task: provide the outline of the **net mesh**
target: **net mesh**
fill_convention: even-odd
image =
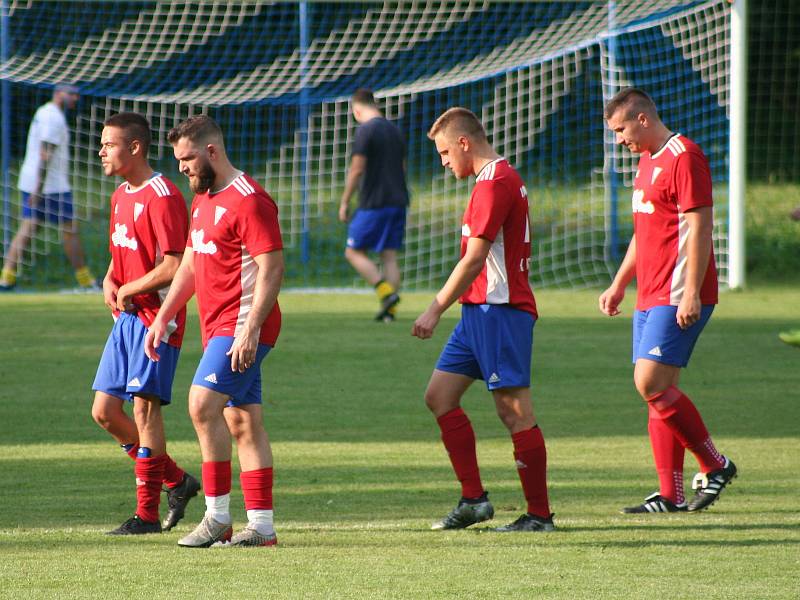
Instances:
[[[459,2],[310,3],[268,2],[8,2],[8,55],[2,66],[3,88],[12,108],[3,118],[8,131],[8,185],[4,190],[4,240],[7,245],[18,224],[21,202],[14,188],[31,115],[49,97],[52,84],[61,80],[79,83],[83,98],[72,116],[72,179],[76,215],[91,265],[101,273],[107,264],[107,200],[119,181],[103,177],[97,155],[102,122],[115,111],[134,110],[149,117],[156,140],[150,152],[153,165],[189,193],[164,135],[190,113],[205,112],[221,124],[233,164],[257,178],[278,202],[286,249],[288,285],[323,287],[362,285],[342,257],[346,234],[336,215],[356,128],[347,100],[356,87],[372,87],[384,113],[400,127],[407,141],[409,184],[412,200],[401,264],[406,288],[428,289],[441,283],[457,260],[461,216],[472,184],[445,173],[425,132],[438,115],[451,105],[465,105],[481,117],[494,147],[520,171],[529,193],[533,234],[531,277],[534,286],[585,286],[607,282],[631,233],[629,193],[636,158],[613,144],[601,118],[604,102],[623,85],[638,85],[652,94],[667,126],[697,141],[709,157],[716,186],[715,248],[723,282],[727,273],[726,190],[728,139],[729,5],[725,0],[616,1],[606,2]],[[34,287],[65,283],[71,272],[57,248],[59,230],[40,226],[22,267],[22,281]]]

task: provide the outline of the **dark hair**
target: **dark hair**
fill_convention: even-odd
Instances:
[[[213,138],[216,142],[221,144],[223,141],[223,136],[221,128],[209,115],[200,114],[191,116],[170,130],[167,135],[167,139],[171,144],[175,144],[182,138],[186,138],[195,143],[207,142]]]
[[[457,136],[465,135],[471,138],[479,140],[486,140],[487,138],[485,130],[478,117],[471,111],[462,107],[452,107],[447,110],[435,120],[427,135],[429,139],[433,140],[437,135],[442,134],[450,136]]]
[[[623,115],[625,120],[636,118],[639,113],[645,113],[651,116],[658,116],[656,106],[651,97],[641,89],[633,87],[628,87],[616,93],[606,105],[604,111],[604,119],[609,120],[618,110],[623,109],[627,112]]]
[[[353,103],[357,103],[369,106],[376,107],[375,99],[372,90],[365,88],[358,88],[353,94],[351,99]]]
[[[150,125],[147,119],[140,114],[131,112],[121,112],[113,115],[104,121],[104,126],[118,128],[123,131],[126,142],[129,144],[135,140],[139,142],[142,147],[145,158],[152,140]]]

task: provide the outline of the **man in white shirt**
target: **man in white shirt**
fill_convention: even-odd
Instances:
[[[36,112],[29,128],[25,158],[20,173],[18,185],[22,195],[23,210],[21,224],[8,249],[0,276],[0,291],[10,291],[16,284],[18,266],[24,250],[34,233],[39,222],[46,220],[60,227],[65,252],[75,272],[75,276],[81,288],[92,289],[97,287],[93,276],[86,264],[78,233],[77,223],[73,217],[73,211],[69,164],[70,134],[64,111],[75,107],[79,97],[78,89],[74,85],[60,84],[55,87],[52,100],[40,107]]]

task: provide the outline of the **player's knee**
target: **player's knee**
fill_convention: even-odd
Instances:
[[[634,380],[635,386],[642,400],[646,401],[656,395],[664,391],[669,386],[667,386],[660,382],[647,377],[636,377],[635,375]]]
[[[102,428],[107,430],[111,426],[112,418],[106,406],[95,404],[92,407],[91,414],[94,421]]]
[[[448,395],[434,389],[428,388],[423,396],[427,407],[436,417],[438,417],[458,407],[459,403]]]

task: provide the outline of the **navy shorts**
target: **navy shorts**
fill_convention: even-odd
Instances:
[[[30,194],[26,192],[22,192],[23,209],[22,214],[24,219],[34,219],[40,222],[47,220],[51,223],[58,224],[73,222],[73,200],[71,192],[67,192],[44,195],[34,207],[30,206]]]
[[[93,390],[103,392],[127,401],[133,401],[133,396],[154,396],[160,399],[162,405],[170,403],[172,386],[180,351],[177,347],[164,343],[157,348],[161,359],[157,362],[151,361],[144,353],[144,340],[148,330],[135,314],[121,313],[110,333],[102,355],[95,379],[92,386]]]
[[[406,207],[397,207],[393,206],[374,209],[358,209],[353,216],[348,228],[347,247],[362,250],[366,249],[378,252],[388,249],[400,249],[403,243],[406,223]]]
[[[442,371],[460,374],[476,379],[485,380],[488,390],[515,387],[529,387],[535,318],[529,313],[505,305],[478,305],[464,304],[462,308],[462,317],[444,347],[435,368]]]
[[[225,354],[230,350],[235,338],[231,336],[215,336],[210,339],[195,373],[192,384],[207,388],[230,397],[227,406],[235,406],[261,403],[261,376],[260,367],[262,361],[272,347],[265,344],[259,344],[254,364],[247,368],[243,374],[231,369],[231,357]]]
[[[632,359],[633,363],[642,358],[670,365],[681,367],[687,366],[694,347],[700,334],[708,321],[714,309],[714,305],[702,305],[700,319],[687,329],[682,329],[678,326],[676,318],[677,306],[666,305],[654,307],[645,311],[635,311],[633,319],[633,338]]]

